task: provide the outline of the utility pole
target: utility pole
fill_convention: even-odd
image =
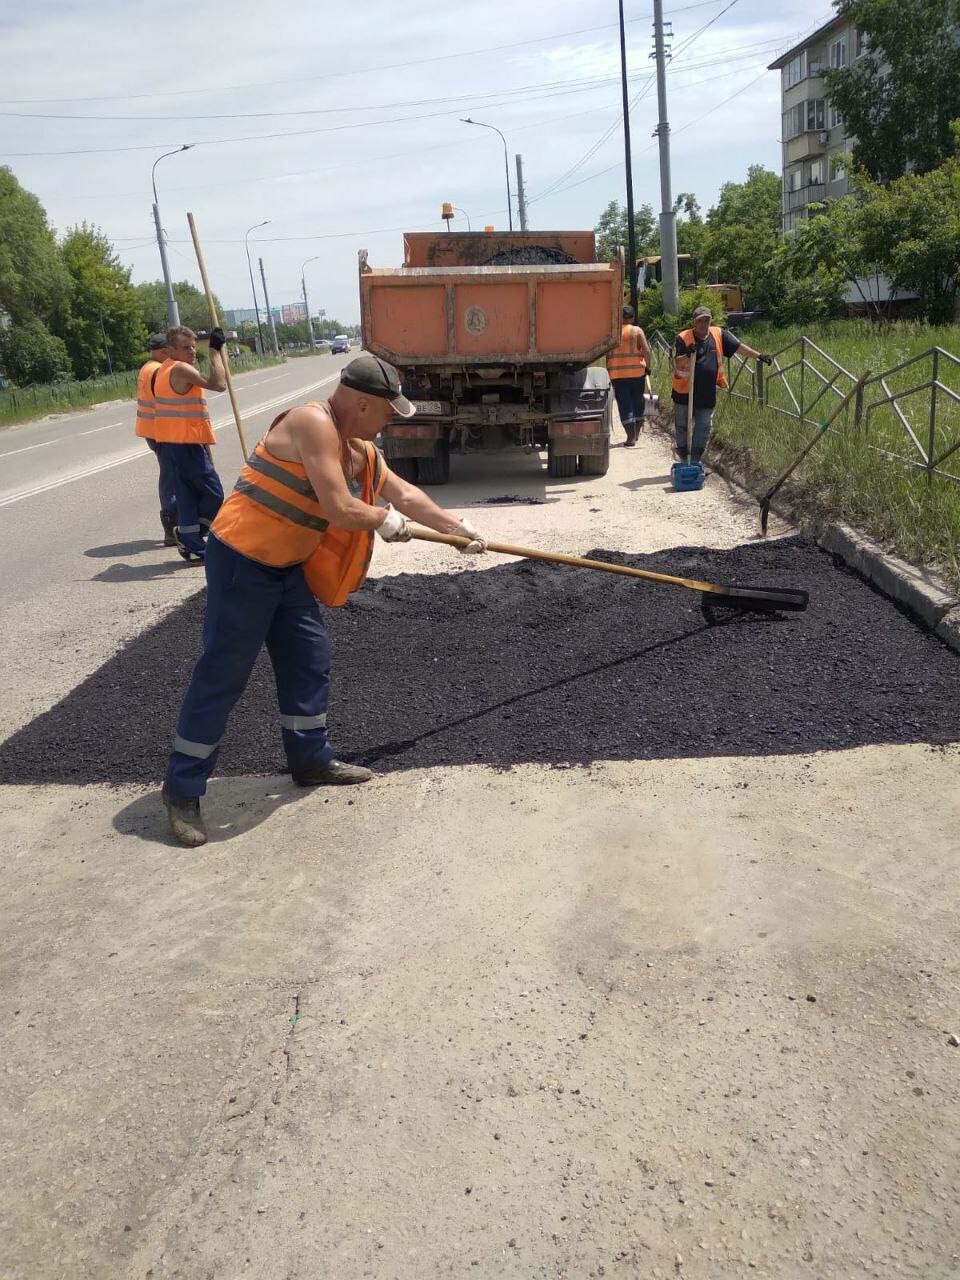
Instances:
[[[671,315],[679,315],[679,293],[676,222],[672,196],[670,160],[670,129],[667,113],[666,86],[666,60],[664,36],[662,0],[654,0],[654,29],[658,106],[658,125],[655,132],[659,142],[661,194],[660,234],[663,310]]]
[[[522,157],[518,152],[515,156],[516,165],[518,200],[518,211],[521,231],[526,232],[528,228],[527,225],[527,212],[524,181],[523,178]]]
[[[305,278],[305,266],[314,261],[318,260],[319,255],[315,255],[304,262],[301,269],[301,278],[303,299],[306,312],[306,318],[310,347],[312,352],[314,346],[315,340],[311,317]]]
[[[270,305],[263,261],[260,256],[259,264],[269,331],[273,353],[275,358],[279,358],[279,350],[273,314]]]
[[[630,299],[635,314],[638,306],[634,205],[633,197],[632,166],[625,31],[623,0],[619,0],[619,20],[621,63],[622,103],[624,134],[627,213],[627,265]]]
[[[183,144],[174,150],[166,152],[154,161],[151,171],[151,181],[154,199],[153,206],[153,213],[167,300],[167,317],[170,328],[180,326],[180,318],[167,258],[165,239],[161,222],[155,175],[156,167],[163,159],[191,148],[195,144]]]

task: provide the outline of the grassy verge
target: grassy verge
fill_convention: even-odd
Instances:
[[[107,401],[136,398],[137,371],[125,371],[113,375],[82,381],[68,381],[0,391],[0,428],[37,419],[52,414],[90,407]],[[283,363],[271,357],[251,358],[231,362],[231,373],[236,374]]]
[[[934,568],[960,588],[960,451],[942,463],[942,470],[955,477],[932,475],[904,460],[922,463],[921,451],[884,397],[913,389],[932,380],[932,361],[928,358],[886,378],[887,392],[878,382],[866,387],[859,425],[852,407],[843,413],[789,481],[789,496],[807,509],[846,520],[912,562]],[[721,395],[714,421],[714,438],[722,447],[736,451],[761,476],[772,479],[787,468],[852,382],[845,374],[813,404],[824,382],[836,374],[835,366],[808,347],[803,377],[804,422],[776,410],[795,409],[801,398],[801,370],[798,366],[770,380],[767,405]],[[882,373],[937,346],[960,357],[960,325],[937,329],[911,324],[876,327],[867,322],[839,322],[807,332],[820,349],[851,374]],[[960,442],[960,404],[942,390],[936,392],[935,458]],[[929,450],[932,392],[928,386],[897,403],[923,450]],[[778,353],[800,336],[800,331],[755,328],[748,333],[751,347]],[[937,377],[944,386],[960,396],[960,365],[941,357]],[[671,394],[668,361],[659,360],[653,378],[666,407]],[[781,370],[800,358],[796,346],[778,358]],[[736,389],[749,393],[752,367],[742,373]]]

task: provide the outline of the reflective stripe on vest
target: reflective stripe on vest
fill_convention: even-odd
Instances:
[[[647,366],[643,357],[640,339],[642,331],[638,326],[623,324],[620,343],[606,356],[606,366],[611,379],[626,378],[640,378],[647,374]]]
[[[180,394],[173,389],[171,382],[171,372],[178,362],[167,360],[157,369],[153,384],[154,416],[151,438],[164,443],[189,444],[214,444],[215,439],[203,389],[193,385],[186,393]]]
[[[155,434],[153,429],[155,410],[154,396],[151,384],[152,377],[161,367],[161,362],[151,359],[144,364],[138,374],[137,389],[137,403],[135,433],[138,436],[153,439]]]
[[[723,352],[722,331],[719,327],[711,326],[708,331],[715,344],[717,353],[717,367],[716,386],[722,389],[728,385],[723,363]],[[672,383],[672,390],[679,395],[684,396],[688,395],[689,377],[689,371],[677,372],[675,368]],[[678,334],[678,339],[687,346],[696,341],[692,328]]]

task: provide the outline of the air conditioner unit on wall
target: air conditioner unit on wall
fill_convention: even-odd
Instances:
[[[822,131],[817,134],[819,144],[823,145],[827,145],[829,141],[830,135],[828,131]]]

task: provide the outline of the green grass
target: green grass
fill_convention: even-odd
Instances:
[[[960,450],[941,465],[955,479],[933,474],[887,455],[892,454],[923,464],[921,454],[890,406],[881,403],[887,394],[877,381],[865,389],[859,426],[852,406],[845,411],[788,482],[791,497],[805,508],[844,519],[911,561],[943,572],[954,585],[960,586]],[[802,398],[799,366],[768,382],[768,406],[721,395],[714,421],[715,439],[742,454],[760,475],[773,479],[790,464],[852,383],[848,374],[881,373],[936,346],[960,358],[960,325],[937,328],[908,323],[878,327],[866,322],[848,321],[815,327],[805,335],[844,369],[835,386],[812,403],[823,384],[814,371],[829,379],[837,371],[827,358],[808,347],[803,378],[804,423],[777,411],[777,407],[797,412],[787,386],[798,403]],[[960,404],[942,390],[937,393],[934,457],[960,442]],[[903,413],[925,451],[929,446],[931,390],[927,388],[899,403]],[[801,335],[801,330],[774,330],[756,327],[746,335],[752,347],[776,354]],[[903,393],[932,379],[932,362],[929,358],[886,379],[891,394]],[[960,396],[960,364],[940,357],[938,381]],[[670,399],[668,361],[659,360],[653,380],[665,403]],[[749,393],[754,369],[751,361],[734,388]],[[778,357],[781,369],[800,358],[796,348]]]
[[[113,400],[136,398],[137,371],[125,371],[116,374],[83,381],[66,381],[0,391],[0,428],[41,418],[51,414],[64,413]],[[231,372],[236,374],[283,363],[271,357],[251,358],[231,362]]]

